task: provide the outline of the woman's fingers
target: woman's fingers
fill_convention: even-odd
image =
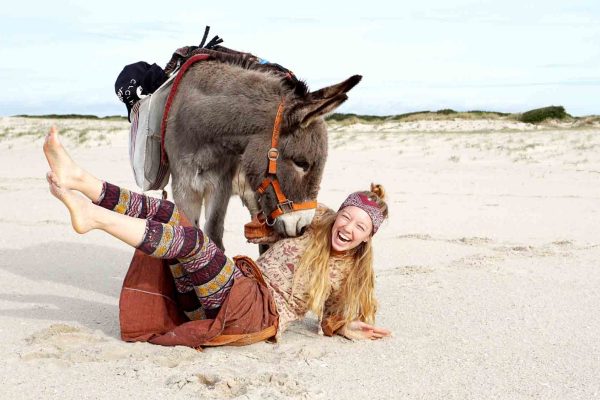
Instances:
[[[374,332],[375,332],[383,336],[387,336],[391,335],[391,331],[389,330],[388,329],[375,327]]]
[[[348,330],[356,332],[356,335],[364,338],[373,340],[383,338],[391,335],[391,331],[387,329],[379,327],[374,326],[361,321],[356,320],[351,322],[348,326]]]
[[[392,332],[387,329],[383,328],[374,326],[364,323],[361,322],[361,327],[360,325],[361,330],[369,332],[374,332],[378,334],[379,335],[385,336],[389,336]]]

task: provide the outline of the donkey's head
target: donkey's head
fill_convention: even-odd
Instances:
[[[348,99],[346,93],[358,83],[362,77],[355,75],[341,83],[301,95],[291,93],[284,97],[274,118],[275,136],[278,124],[280,129],[277,139],[273,139],[274,131],[269,131],[262,135],[257,135],[251,139],[242,157],[242,167],[249,182],[256,189],[261,210],[267,218],[267,223],[274,224],[275,231],[287,236],[297,236],[310,224],[315,212],[317,196],[327,155],[327,129],[324,117]]]

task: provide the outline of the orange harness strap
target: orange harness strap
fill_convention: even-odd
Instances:
[[[318,203],[314,200],[300,203],[295,203],[287,199],[280,186],[277,176],[277,161],[279,157],[278,145],[284,106],[283,98],[278,108],[274,124],[271,143],[271,148],[267,151],[267,156],[269,160],[268,173],[256,191],[263,195],[268,187],[272,186],[278,201],[277,208],[268,216],[272,221],[281,215],[289,212],[316,208]]]
[[[269,163],[268,174],[276,174],[277,168],[277,161],[279,153],[278,150],[278,143],[281,127],[281,122],[283,114],[284,104],[283,98],[278,107],[273,129],[272,135],[271,148],[268,153]]]

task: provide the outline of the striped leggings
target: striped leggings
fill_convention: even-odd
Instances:
[[[177,291],[181,294],[182,306],[187,316],[193,320],[215,317],[228,294],[235,278],[243,275],[229,258],[199,229],[180,225],[180,215],[174,203],[139,194],[104,181],[101,197],[94,203],[104,208],[126,215],[147,220],[143,239],[137,248],[150,256],[167,260],[174,279]]]

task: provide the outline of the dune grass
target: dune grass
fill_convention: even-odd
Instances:
[[[471,120],[478,119],[499,119],[516,121],[535,124],[546,122],[549,120],[572,121],[582,125],[598,123],[600,116],[594,116],[574,117],[567,113],[563,106],[549,106],[531,110],[521,113],[510,113],[495,111],[480,110],[458,111],[451,109],[443,109],[435,111],[431,111],[425,110],[393,115],[377,116],[379,115],[362,115],[350,113],[334,113],[326,118],[327,122],[345,125],[360,123],[409,122],[424,120],[438,120],[461,119]]]

